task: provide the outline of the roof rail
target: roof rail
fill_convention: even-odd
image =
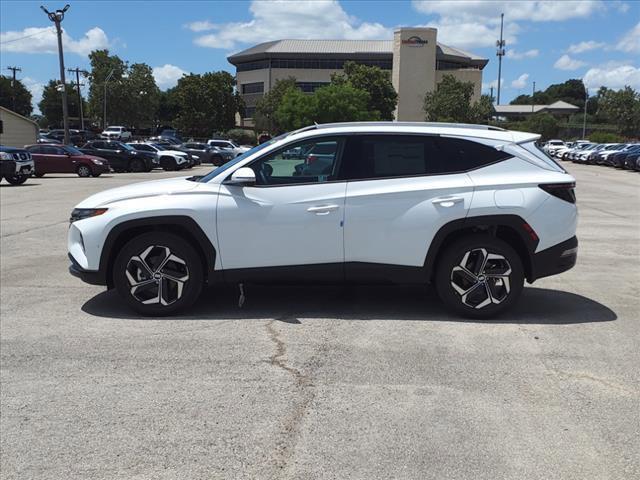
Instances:
[[[367,121],[365,122],[341,122],[312,125],[303,128],[297,131],[296,133],[302,132],[314,129],[319,129],[332,128],[344,126],[380,126],[433,127],[444,127],[470,129],[478,129],[498,131],[506,131],[505,129],[489,125],[470,124],[462,123],[432,122],[411,122],[403,121],[399,122],[395,121]]]

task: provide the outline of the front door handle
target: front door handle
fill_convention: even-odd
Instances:
[[[432,204],[437,205],[439,205],[443,207],[451,207],[457,203],[463,202],[464,198],[462,197],[451,196],[447,197],[439,197],[432,200]]]
[[[320,205],[322,206],[318,206],[307,208],[307,212],[316,214],[317,215],[328,215],[330,212],[335,211],[339,209],[339,205]]]

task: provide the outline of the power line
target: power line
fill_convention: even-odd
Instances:
[[[80,87],[81,86],[80,79],[80,73],[87,75],[90,73],[77,67],[74,69],[69,68],[67,71],[70,73],[76,73],[76,83],[78,99],[78,103],[79,113],[81,125],[81,129],[84,130],[83,104],[81,92]]]
[[[47,29],[32,34],[14,39],[4,41],[0,42],[0,45],[11,43],[25,39],[29,38],[49,32],[49,33],[53,33],[53,29],[51,28],[45,28]]]

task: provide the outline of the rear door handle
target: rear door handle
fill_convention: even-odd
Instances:
[[[330,212],[335,211],[339,209],[339,205],[321,205],[323,206],[318,206],[307,208],[307,212],[313,213],[317,215],[328,215]]]
[[[465,198],[461,197],[452,196],[448,197],[439,197],[432,200],[433,205],[439,205],[445,207],[451,207],[455,205],[457,203],[463,202]]]

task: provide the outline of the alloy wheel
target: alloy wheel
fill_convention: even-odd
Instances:
[[[82,165],[78,167],[78,171],[77,172],[80,177],[88,177],[91,175],[91,171],[88,166],[84,165]]]
[[[453,267],[450,278],[451,287],[460,295],[460,300],[465,306],[476,309],[481,309],[489,305],[502,303],[508,296],[511,290],[510,276],[512,271],[509,261],[502,255],[488,252],[485,248],[477,248],[468,251],[464,254],[459,264]]]
[[[167,246],[151,245],[138,255],[132,256],[128,261],[125,272],[129,285],[131,294],[136,300],[145,305],[158,304],[165,306],[173,304],[182,298],[185,284],[189,279],[189,271],[185,261],[172,252]]]

